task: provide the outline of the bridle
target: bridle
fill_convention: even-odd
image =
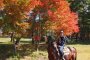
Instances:
[[[53,49],[55,54],[54,53],[56,60],[60,60],[59,56],[60,56],[58,49],[57,44],[58,43],[54,42],[52,44]]]

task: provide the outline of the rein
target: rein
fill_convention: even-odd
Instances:
[[[54,42],[53,41],[52,46],[54,53],[56,60],[60,60],[59,56],[60,56],[58,49],[56,42]]]

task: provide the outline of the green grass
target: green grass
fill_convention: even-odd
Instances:
[[[39,47],[39,51],[37,53],[36,48],[36,46],[31,44],[30,41],[31,43],[31,39],[22,38],[20,41],[20,43],[21,45],[19,50],[17,50],[17,54],[14,53],[14,50],[13,45],[10,41],[10,38],[0,38],[0,59],[3,60],[20,60],[18,59],[23,60],[27,60],[25,59],[30,60],[37,60],[42,58],[42,60],[47,59],[47,55],[48,55],[46,50],[45,47],[41,47],[43,48]]]
[[[45,46],[43,46],[39,47],[39,51],[36,51],[35,45],[31,45],[30,43],[30,39],[26,39],[22,38],[21,41],[21,45],[19,50],[17,50],[18,54],[16,55],[15,55],[13,50],[13,46],[10,41],[10,38],[0,38],[0,59],[3,60],[48,60],[48,54]],[[77,50],[77,54],[78,52],[77,56],[77,60],[90,60],[90,44],[86,45],[87,44],[73,44],[68,46],[75,47]]]
[[[0,44],[10,44],[11,42],[10,43],[10,38],[0,38]],[[23,44],[23,43],[26,44],[31,42],[31,39],[27,38],[21,38],[20,43]]]
[[[90,45],[82,45],[79,44],[75,45],[69,45],[75,47],[77,50],[77,60],[90,60]]]

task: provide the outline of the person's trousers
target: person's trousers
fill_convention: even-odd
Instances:
[[[64,46],[60,46],[59,48],[61,49],[59,49],[60,53],[61,57],[62,57],[64,53],[63,52]]]

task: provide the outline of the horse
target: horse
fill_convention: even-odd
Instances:
[[[57,46],[56,48],[57,44],[56,46],[55,42],[50,43],[52,44],[48,44],[48,50],[47,48],[48,52],[48,56],[49,60],[59,60],[59,55],[58,54],[59,52]]]
[[[56,41],[53,41],[49,43],[48,46],[48,50],[47,48],[48,52],[48,56],[49,60],[63,60],[61,57],[60,53],[59,52],[58,46]],[[77,54],[77,52],[75,48],[73,47],[64,47],[64,52],[63,50],[64,54],[64,59],[67,60],[76,60]]]

